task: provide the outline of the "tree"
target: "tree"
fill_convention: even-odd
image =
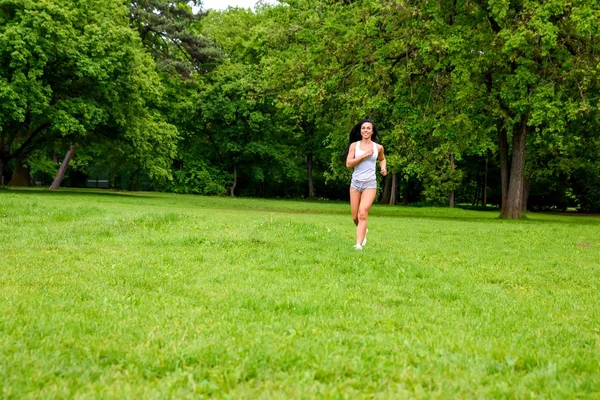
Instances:
[[[461,184],[463,158],[498,153],[502,184],[501,217],[521,218],[528,185],[526,179],[541,179],[557,170],[567,178],[577,167],[547,161],[551,155],[578,158],[577,141],[583,139],[582,120],[590,119],[596,107],[590,94],[597,90],[598,36],[596,2],[563,3],[557,0],[546,2],[451,1],[385,2],[349,2],[290,0],[272,8],[260,9],[250,29],[227,36],[224,42],[235,43],[238,65],[254,65],[266,72],[260,86],[273,92],[283,114],[297,124],[281,142],[298,146],[297,137],[307,138],[314,127],[328,132],[331,182],[345,179],[348,173],[339,161],[338,153],[346,144],[348,128],[357,120],[366,116],[377,119],[387,151],[389,172],[400,174],[404,182],[417,178],[427,200],[448,201]],[[238,27],[220,31],[233,33]],[[392,199],[392,189],[385,192]]]
[[[297,183],[303,178],[298,165],[303,163],[291,137],[294,126],[289,117],[276,108],[276,91],[270,88],[269,79],[274,78],[269,75],[261,63],[269,49],[266,45],[264,26],[268,21],[263,14],[255,14],[245,9],[231,8],[227,11],[210,13],[200,24],[202,33],[214,40],[223,56],[223,62],[212,71],[205,75],[196,101],[199,118],[198,131],[186,138],[187,147],[210,150],[201,152],[203,158],[209,160],[210,164],[230,172],[229,194],[244,193],[255,195],[297,195]]]
[[[131,24],[139,33],[142,42],[156,61],[160,70],[169,73],[176,73],[185,78],[192,78],[194,73],[203,73],[211,69],[219,59],[219,54],[213,42],[193,29],[195,24],[202,18],[204,14],[194,12],[190,4],[199,5],[201,1],[177,0],[133,0],[129,6],[129,15]]]
[[[586,116],[592,108],[588,97],[593,87],[597,85],[598,77],[594,66],[598,64],[598,15],[594,11],[598,6],[597,2],[579,1],[568,3],[556,1],[517,2],[505,3],[491,1],[480,3],[478,31],[485,32],[481,48],[482,56],[471,70],[474,74],[467,75],[469,80],[485,83],[488,89],[487,110],[496,120],[502,180],[502,203],[501,218],[521,218],[524,206],[526,159],[526,146],[531,135],[533,141],[543,140],[558,144],[567,136],[579,134],[567,129],[575,121]],[[512,147],[508,144],[512,134]]]
[[[177,133],[173,127],[163,122],[161,116],[148,108],[148,100],[161,97],[161,87],[152,59],[143,51],[138,34],[129,27],[126,8],[120,0],[108,0],[104,2],[63,0],[0,0],[0,170],[12,159],[19,166],[35,149],[76,145],[82,148],[103,143],[112,148],[124,142],[129,145],[129,156],[147,161],[144,167],[152,176],[169,174],[167,159],[172,156]]]
[[[324,51],[322,37],[318,36],[324,31],[325,18],[322,12],[307,5],[296,4],[292,6],[267,7],[262,10],[265,21],[261,26],[262,41],[266,43],[268,49],[260,62],[261,69],[264,73],[265,86],[276,95],[277,110],[287,117],[292,124],[287,140],[300,151],[305,159],[307,194],[309,198],[315,197],[317,192],[314,184],[315,167],[325,168],[327,157],[327,150],[324,145],[327,130],[325,122],[328,93],[323,82],[323,62],[327,57]]]

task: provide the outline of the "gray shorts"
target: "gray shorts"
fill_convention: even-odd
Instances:
[[[376,189],[377,187],[376,181],[375,179],[367,181],[359,181],[352,179],[351,184],[351,188],[353,188],[361,193],[365,190],[368,189]]]

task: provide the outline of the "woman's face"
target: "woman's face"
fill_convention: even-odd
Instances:
[[[373,127],[372,123],[368,122],[366,122],[361,125],[361,136],[365,139],[369,139],[373,133]]]

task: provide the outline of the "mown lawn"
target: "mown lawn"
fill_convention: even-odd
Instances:
[[[223,198],[144,193],[127,193],[63,190],[57,193],[35,190],[0,190],[0,383],[2,398],[349,398],[600,398],[600,217],[529,214],[526,221],[497,220],[497,213],[456,209],[373,206],[367,245],[363,252],[354,251],[354,230],[347,203]]]

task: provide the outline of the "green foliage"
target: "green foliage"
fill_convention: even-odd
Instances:
[[[198,118],[196,126],[189,129],[189,133],[182,144],[182,148],[193,149],[193,153],[203,159],[209,164],[235,178],[236,191],[250,195],[284,195],[287,189],[297,194],[296,186],[305,179],[304,163],[305,157],[297,146],[297,132],[290,117],[279,112],[276,103],[277,93],[267,86],[270,78],[256,63],[261,60],[260,56],[262,49],[259,20],[254,14],[242,9],[231,9],[226,12],[209,14],[200,24],[201,34],[210,35],[226,57],[220,65],[204,76],[201,88],[194,100]],[[233,179],[227,186],[234,187]]]
[[[456,190],[459,186],[461,182],[463,174],[461,170],[452,169],[448,155],[443,153],[436,156],[442,159],[431,164],[441,166],[441,170],[428,170],[429,174],[422,177],[424,185],[423,194],[426,200],[434,204],[443,205],[448,203],[448,193]]]
[[[585,144],[597,142],[600,81],[600,27],[597,0],[511,2],[500,0],[470,2],[452,1],[351,1],[297,0],[259,5],[254,11],[238,8],[205,14],[193,12],[200,2],[156,0],[94,2],[69,0],[0,0],[0,169],[17,158],[26,165],[45,164],[39,154],[63,153],[75,142],[80,160],[109,169],[114,180],[121,169],[148,176],[157,189],[205,193],[206,182],[217,182],[211,193],[232,189],[242,195],[291,197],[329,193],[345,198],[350,171],[339,158],[346,147],[350,128],[362,117],[375,119],[391,172],[400,178],[402,188],[421,192],[417,197],[440,203],[452,192],[463,194],[482,185],[473,181],[487,153],[490,166],[498,176],[499,138],[505,133],[510,144],[515,132],[527,132],[525,181],[542,190],[544,199],[555,193],[574,195],[588,205],[586,170],[594,171],[600,153],[586,151]],[[500,181],[497,177],[489,191],[500,193]],[[455,170],[450,166],[449,156],[458,162]],[[467,167],[464,158],[481,164]],[[307,185],[312,177],[318,188]],[[183,169],[172,169],[173,162]]]
[[[585,131],[577,128],[596,111],[588,99],[598,85],[597,71],[598,57],[594,25],[598,16],[588,2],[575,2],[570,7],[559,1],[520,4],[494,1],[476,3],[423,1],[408,5],[395,2],[318,2],[297,0],[270,7],[259,7],[255,14],[238,9],[212,14],[203,28],[207,35],[215,38],[232,64],[226,74],[235,79],[246,80],[254,73],[254,81],[277,107],[278,118],[263,119],[271,124],[290,126],[285,137],[275,136],[279,142],[294,146],[298,163],[305,155],[316,155],[320,163],[330,162],[324,173],[329,183],[335,185],[348,180],[348,172],[338,157],[347,144],[347,132],[359,118],[370,117],[377,121],[388,158],[388,170],[408,179],[418,179],[427,198],[438,201],[459,188],[464,170],[452,171],[447,160],[451,154],[456,160],[498,151],[498,130],[506,131],[510,136],[525,114],[529,129],[526,181],[537,181],[553,175],[565,182],[578,163],[577,145]],[[270,180],[263,173],[266,169],[247,158],[253,179]],[[219,96],[221,85],[217,94],[213,92],[202,104],[216,100],[217,109],[229,110],[228,99],[223,103]],[[259,148],[255,144],[248,146],[233,145],[236,151]],[[245,117],[225,112],[239,121]],[[236,78],[232,71],[246,71]],[[235,125],[231,116],[224,124]],[[266,107],[263,112],[272,115],[274,111]]]
[[[589,166],[585,169],[577,172],[573,178],[574,182],[573,189],[578,201],[580,211],[587,212],[600,213],[600,168],[597,164],[593,166]]]
[[[27,161],[27,164],[30,168],[31,175],[36,175],[34,174],[39,173],[50,176],[55,176],[59,166],[59,164],[54,162],[48,155],[46,151],[42,150],[35,150],[30,156]]]
[[[230,177],[217,169],[206,164],[206,161],[200,159],[198,160],[190,160],[184,163],[182,168],[173,170],[173,179],[158,184],[157,188],[163,191],[186,194],[217,195],[225,195],[227,183],[230,179]]]
[[[224,183],[215,182],[215,181],[210,172],[205,169],[188,168],[184,170],[175,172],[173,181],[169,191],[176,193],[212,195],[224,195],[226,191]]]
[[[207,71],[212,68],[219,57],[219,53],[212,42],[206,37],[194,33],[193,27],[202,15],[194,13],[191,5],[199,5],[200,1],[176,0],[132,0],[129,4],[129,13],[131,24],[139,33],[142,42],[156,61],[160,70],[169,74],[176,74],[185,79],[193,78],[194,73]]]
[[[161,96],[161,85],[152,60],[143,50],[138,34],[129,27],[126,8],[121,1],[111,0],[106,2],[61,0],[22,1],[2,0],[0,18],[0,113],[2,157],[4,161],[17,157],[25,159],[35,150],[50,147],[57,151],[77,142],[80,148],[108,152],[109,148],[125,158],[141,162],[151,176],[167,176],[177,134],[176,129],[163,121],[162,116],[151,111],[148,106]]]
[[[594,121],[588,121],[589,125],[587,124],[579,128],[588,133],[576,146],[576,153],[577,157],[570,163],[571,171],[569,182],[573,192],[577,199],[581,210],[585,212],[592,212],[596,213],[600,212],[600,140],[593,131]]]

